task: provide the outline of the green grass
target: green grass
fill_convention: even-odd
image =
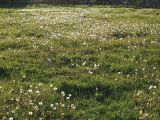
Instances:
[[[122,8],[113,8],[102,6],[86,7],[88,6],[66,7],[51,7],[23,8],[18,8],[12,9],[0,8],[0,119],[8,119],[12,117],[15,119],[22,120],[26,119],[33,120],[43,119],[86,120],[135,120],[139,119],[152,120],[156,120],[160,119],[160,104],[159,102],[160,94],[160,22],[159,9],[144,9]],[[73,94],[68,101],[60,92],[65,91],[66,95]],[[51,107],[53,103],[55,108]],[[53,89],[58,88],[57,91]]]

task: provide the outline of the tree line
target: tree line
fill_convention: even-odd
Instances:
[[[2,5],[5,4],[9,5],[18,4],[44,4],[42,3],[49,4],[91,4],[89,5],[98,4],[104,4],[117,5],[121,4],[126,5],[132,5],[147,6],[160,6],[160,0],[0,0],[0,4]]]

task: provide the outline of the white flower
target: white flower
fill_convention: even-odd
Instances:
[[[154,86],[152,84],[149,88],[150,91]]]
[[[36,94],[40,94],[40,91],[38,90],[37,89]]]
[[[42,86],[44,84],[40,83],[39,82],[38,86]]]
[[[32,116],[33,114],[34,113],[30,111],[29,113],[28,111],[28,115]]]
[[[13,117],[10,117],[9,120],[13,120]]]
[[[32,89],[31,89],[27,91],[30,93],[32,93]]]
[[[38,106],[34,106],[35,111],[36,110],[39,110]]]
[[[63,105],[62,103],[61,107],[65,107],[64,103]]]
[[[65,92],[63,90],[61,93],[62,96],[65,96]]]
[[[10,112],[14,114],[15,112],[15,110],[13,110]]]
[[[39,102],[39,105],[43,105],[43,103],[41,102]]]
[[[41,118],[39,118],[39,120],[44,120]]]
[[[52,90],[57,91],[57,87],[53,87],[55,88]]]
[[[53,87],[53,84],[50,84],[50,87]]]
[[[50,104],[51,109],[53,107],[55,106],[52,104]]]
[[[89,74],[93,74],[93,72],[92,71],[88,71]]]
[[[158,86],[154,86],[154,89],[158,88],[156,87]]]
[[[73,95],[71,94],[67,95],[70,97]]]
[[[26,78],[25,74],[23,77],[22,75],[22,78]]]
[[[121,73],[122,72],[118,72],[119,76]]]
[[[2,119],[3,120],[7,119],[6,118],[5,115]]]
[[[86,63],[86,61],[84,61],[82,65],[84,66]]]
[[[140,112],[139,110],[139,114],[142,114],[143,113],[142,109]]]
[[[67,100],[71,99],[69,98],[71,97],[66,97]]]
[[[71,104],[71,108],[74,109],[76,108],[74,104]]]
[[[56,103],[56,106],[60,105],[58,104],[60,103]]]
[[[56,110],[56,107],[53,107],[53,110]]]

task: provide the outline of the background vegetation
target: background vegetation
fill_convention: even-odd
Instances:
[[[105,4],[115,5],[119,5],[132,6],[130,5],[134,6],[149,7],[160,7],[160,1],[158,0],[0,0],[0,4],[4,5],[8,5],[12,6],[15,5],[19,5],[36,4],[48,4],[61,5],[59,4],[64,5],[68,5],[83,4],[87,5],[87,4],[91,5],[96,4],[102,4],[107,5]]]

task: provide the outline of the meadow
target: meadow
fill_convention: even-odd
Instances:
[[[8,8],[0,8],[0,119],[3,120],[90,120],[158,120],[160,119],[160,9],[154,9],[114,8],[107,6],[81,6],[71,7],[50,6],[46,7]]]

